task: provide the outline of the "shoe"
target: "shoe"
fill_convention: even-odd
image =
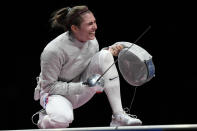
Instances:
[[[46,115],[46,111],[44,110],[40,110],[39,113],[39,119],[37,123],[38,128],[43,128],[43,126],[41,124],[43,119]]]
[[[110,124],[111,127],[120,126],[137,126],[142,125],[142,121],[139,119],[137,119],[137,116],[128,114],[124,112],[120,112],[122,113],[114,114],[112,116],[112,120]]]

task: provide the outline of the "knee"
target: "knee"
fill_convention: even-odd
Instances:
[[[100,59],[101,59],[106,62],[113,61],[114,61],[113,56],[110,51],[106,50],[101,50],[100,53]]]
[[[48,98],[48,103],[46,105],[46,112],[48,116],[49,117],[51,122],[50,123],[56,127],[68,127],[71,122],[72,124],[73,118],[73,112],[72,105],[68,100],[63,97],[59,95],[53,95]]]
[[[55,128],[66,128],[70,126],[68,125],[72,122],[68,120],[64,121],[63,122],[60,118],[62,117],[60,117],[57,119],[53,117],[55,116],[51,117],[51,115],[45,115],[43,118],[38,121],[38,127],[42,129]]]
[[[57,112],[58,113],[53,114],[55,115],[51,117],[53,121],[55,121],[61,123],[72,123],[73,119],[73,114],[69,114],[65,113],[66,114],[61,114]]]
[[[69,127],[69,124],[72,123],[73,119],[73,115],[66,115],[58,114],[58,113],[54,115],[56,116],[51,116],[51,122],[52,122],[54,126],[52,127],[60,128],[64,128]]]
[[[64,128],[68,127],[71,122],[72,124],[72,122],[74,118],[72,110],[70,110],[63,108],[59,107],[61,108],[59,108],[52,112],[52,111],[50,112],[48,108],[46,110],[49,117],[52,123],[53,126],[54,124],[54,127],[63,128]],[[64,109],[66,110],[63,110]]]
[[[105,66],[108,67],[112,64],[114,63],[114,59],[113,56],[110,51],[106,50],[101,50],[99,55],[99,59],[100,63],[99,61],[101,67],[104,67],[102,66],[106,67]]]

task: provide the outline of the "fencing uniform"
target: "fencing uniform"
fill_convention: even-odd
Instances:
[[[93,74],[103,74],[109,66],[111,66],[114,61],[112,54],[107,50],[103,50],[99,51],[99,46],[96,37],[94,40],[90,40],[84,43],[80,42],[76,39],[69,32],[65,32],[57,37],[48,44],[44,49],[41,55],[41,70],[40,74],[38,78],[38,84],[36,88],[35,87],[34,98],[36,100],[40,100],[40,105],[46,110],[42,112],[41,111],[38,123],[38,128],[63,128],[68,127],[73,120],[73,109],[77,108],[81,106],[91,99],[97,91],[104,89],[110,103],[113,113],[115,114],[123,111],[121,102],[120,93],[120,86],[118,74],[115,64],[103,77],[104,79],[104,88],[100,87],[95,87],[91,88],[81,83],[89,78]]]

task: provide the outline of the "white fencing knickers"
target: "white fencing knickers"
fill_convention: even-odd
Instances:
[[[64,128],[68,127],[71,122],[72,124],[72,122],[74,118],[73,113],[73,109],[77,108],[81,106],[90,100],[96,92],[96,91],[95,91],[89,88],[85,88],[87,89],[80,94],[78,95],[66,95],[68,96],[54,95],[48,96],[47,92],[41,96],[40,102],[43,107],[46,111],[46,113],[40,113],[40,117],[38,123],[38,127],[41,128]],[[120,94],[120,86],[118,74],[115,64],[107,71],[107,73],[103,76],[104,78],[104,83],[105,81],[104,90],[110,103],[113,113],[123,111],[122,106]],[[81,74],[80,81],[86,81],[88,77],[89,77],[93,74],[100,74],[102,75],[114,62],[114,60],[112,54],[107,50],[101,50],[101,51],[94,55],[90,63],[84,72]]]

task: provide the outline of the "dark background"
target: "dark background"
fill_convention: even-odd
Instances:
[[[36,112],[41,109],[39,102],[33,100],[34,89],[36,86],[36,78],[40,72],[40,54],[47,43],[62,32],[58,30],[51,30],[48,21],[52,12],[62,7],[80,5],[87,5],[94,14],[97,20],[98,27],[97,34],[97,39],[100,45],[100,48],[108,46],[118,41],[123,41],[134,42],[149,25],[152,28],[136,43],[148,51],[153,56],[153,60],[156,68],[156,77],[142,86],[137,88],[136,96],[131,109],[131,114],[135,114],[142,120],[144,125],[186,124],[192,124],[197,123],[197,112],[196,102],[197,98],[196,91],[196,75],[197,71],[196,66],[195,48],[196,41],[195,39],[196,33],[194,20],[196,16],[194,3],[158,1],[160,2],[146,1],[128,1],[124,0],[118,1],[75,0],[41,1],[35,1],[15,2],[7,1],[8,8],[3,11],[1,20],[7,24],[2,24],[2,28],[6,27],[4,32],[1,50],[2,80],[1,78],[1,105],[0,109],[1,115],[1,124],[0,129],[30,129],[37,128],[31,121],[31,116]],[[74,111],[75,120],[70,127],[81,127],[104,126],[108,126],[111,120],[111,110],[105,93],[94,96],[88,103]],[[120,77],[121,81],[121,94],[124,107],[129,107],[134,91],[134,87],[130,86],[127,82]]]

